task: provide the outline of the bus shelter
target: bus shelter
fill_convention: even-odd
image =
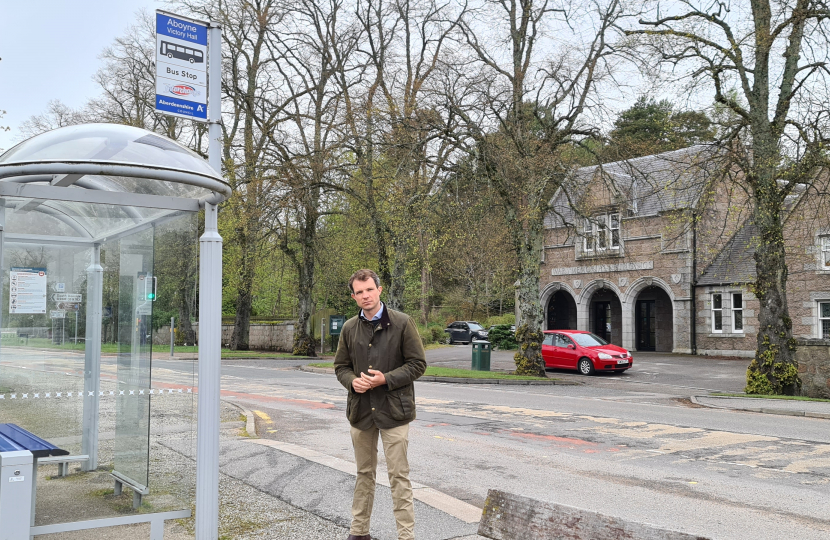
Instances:
[[[61,455],[34,460],[30,476],[33,481],[29,533],[33,535],[144,522],[151,523],[152,539],[161,538],[164,519],[189,516],[191,507],[209,514],[216,512],[216,494],[195,494],[218,484],[219,360],[221,325],[221,241],[216,226],[216,205],[230,195],[232,189],[202,157],[174,141],[143,129],[113,124],[88,124],[57,129],[21,142],[0,157],[0,424],[12,424],[61,449]],[[185,319],[181,334],[199,335],[198,357],[169,359],[169,330],[156,339],[158,328],[172,316]],[[0,505],[9,503],[11,487],[0,486]],[[204,235],[197,241],[200,211],[204,214]]]

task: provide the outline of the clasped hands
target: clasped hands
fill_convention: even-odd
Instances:
[[[378,370],[370,369],[368,371],[371,375],[361,372],[360,377],[353,380],[352,385],[356,393],[364,393],[373,388],[386,384],[386,380],[384,374]]]

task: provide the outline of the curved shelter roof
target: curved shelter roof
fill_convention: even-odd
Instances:
[[[23,141],[0,156],[0,193],[5,213],[6,238],[22,240],[37,237],[44,241],[89,243],[100,241],[183,211],[197,211],[204,202],[217,203],[230,196],[231,188],[202,157],[174,141],[143,129],[118,124],[86,124],[56,129]]]

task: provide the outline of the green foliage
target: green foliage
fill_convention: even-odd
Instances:
[[[518,345],[510,324],[499,324],[489,332],[488,339],[495,346],[502,350],[511,350],[516,349]]]
[[[675,112],[673,103],[667,100],[656,101],[652,98],[641,96],[632,107],[620,113],[611,132],[609,147],[606,153],[608,160],[625,159],[674,150],[713,140],[716,133],[711,121],[705,113],[698,111],[681,111]]]
[[[494,325],[515,325],[516,318],[514,313],[509,313],[504,315],[498,316],[492,316],[486,319],[484,326],[488,327]]]
[[[431,338],[433,343],[438,343],[446,339],[447,334],[444,331],[443,327],[434,325],[430,326]]]
[[[427,328],[417,324],[417,329],[422,341],[422,344],[425,346],[433,342],[431,330]]]
[[[424,346],[435,343],[441,343],[446,341],[447,335],[444,331],[444,326],[439,324],[433,323],[426,325],[415,323]]]
[[[769,336],[765,335],[763,339],[762,345],[747,370],[747,384],[745,390],[746,394],[791,395],[801,389],[801,382],[798,372],[797,364],[778,361],[778,346],[770,343]]]
[[[153,306],[152,323],[153,330],[156,331],[163,326],[169,326],[171,317],[177,317],[178,311],[172,310],[159,309],[157,306]]]

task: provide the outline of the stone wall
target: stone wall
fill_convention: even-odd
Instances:
[[[796,356],[799,367],[799,372],[802,382],[802,396],[830,399],[830,341],[824,340],[799,340]]]
[[[249,344],[250,350],[263,350],[285,352],[292,352],[293,348],[294,320],[288,322],[269,324],[250,324]],[[153,344],[170,345],[170,325],[159,328],[153,335]],[[230,341],[234,325],[222,325],[222,346],[226,348]],[[198,322],[193,327],[198,339]]]

